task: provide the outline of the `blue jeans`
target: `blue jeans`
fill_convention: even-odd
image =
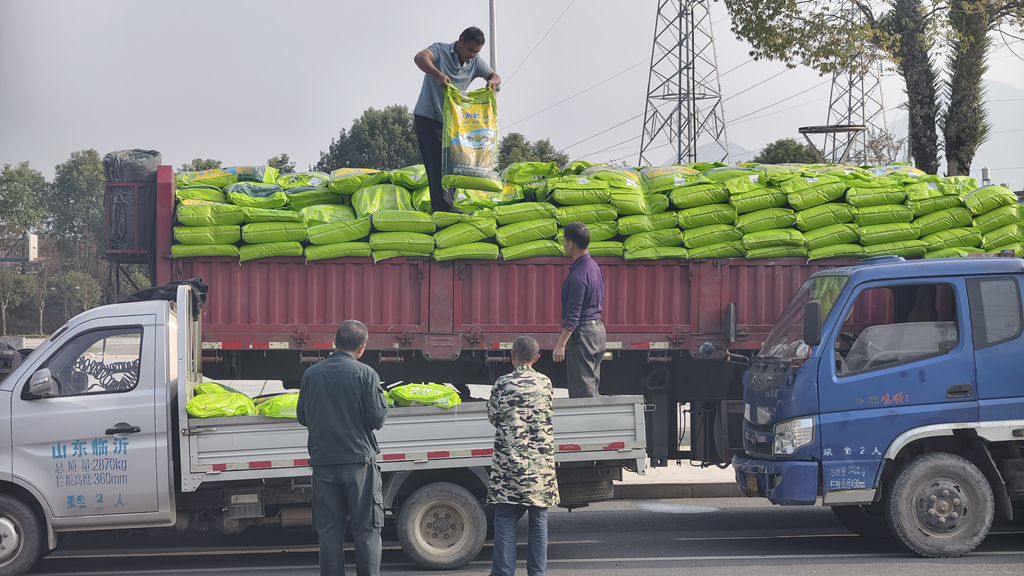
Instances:
[[[516,565],[516,524],[528,510],[529,518],[527,554],[527,576],[544,576],[546,571],[548,538],[547,529],[547,508],[514,504],[494,504],[494,530],[492,567],[490,576],[514,576]]]

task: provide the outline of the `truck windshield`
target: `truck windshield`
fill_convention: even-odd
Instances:
[[[846,276],[817,276],[806,281],[792,298],[769,335],[759,353],[760,358],[774,358],[787,362],[802,354],[805,346],[803,340],[803,318],[805,306],[809,301],[816,300],[821,303],[823,321],[827,318],[848,279]]]

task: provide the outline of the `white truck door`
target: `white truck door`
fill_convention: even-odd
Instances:
[[[57,386],[57,395],[45,397],[33,396],[28,389],[28,382],[18,384],[12,396],[13,473],[15,477],[32,486],[44,497],[53,517],[102,516],[141,513],[140,520],[158,511],[157,459],[161,448],[166,456],[166,440],[156,433],[157,347],[164,343],[153,315],[135,315],[96,319],[78,326],[64,338],[44,362]]]

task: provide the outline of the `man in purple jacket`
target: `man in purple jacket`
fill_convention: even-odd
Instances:
[[[574,259],[561,289],[562,314],[561,332],[553,352],[554,362],[567,361],[567,381],[570,398],[599,396],[600,364],[605,352],[606,334],[601,319],[602,306],[604,297],[604,280],[599,267],[589,254],[590,232],[584,223],[574,222],[565,226],[563,245],[566,254]]]

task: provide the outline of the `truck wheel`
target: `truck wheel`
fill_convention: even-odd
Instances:
[[[890,538],[892,534],[882,506],[878,503],[867,505],[831,506],[832,512],[838,521],[851,532],[869,538]]]
[[[464,567],[481,552],[487,530],[485,513],[478,500],[466,489],[453,483],[437,482],[420,487],[401,505],[398,521],[398,538],[406,555],[422,568],[436,570],[454,570]]]
[[[8,494],[0,494],[0,556],[0,575],[20,575],[28,572],[37,561],[42,557],[45,546],[45,534],[41,519],[25,502]]]
[[[994,499],[988,480],[971,462],[959,456],[945,453],[931,453],[916,457],[900,470],[894,480],[887,500],[887,516],[892,532],[910,550],[924,557],[959,557],[969,552],[979,545],[988,533],[993,521],[994,511]]]
[[[559,506],[564,507],[572,507],[597,502],[611,500],[614,498],[614,486],[611,480],[602,481],[575,483],[559,483],[558,487],[559,493]]]

